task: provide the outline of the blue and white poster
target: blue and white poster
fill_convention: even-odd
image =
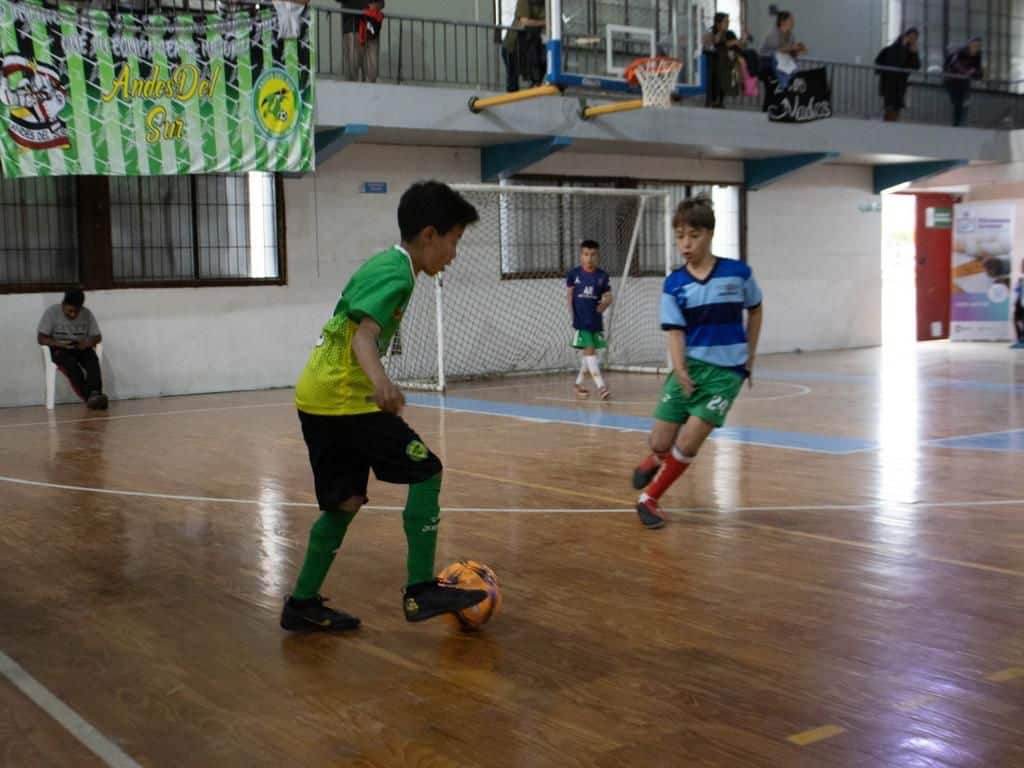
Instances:
[[[951,341],[1001,341],[1010,339],[1015,204],[1003,203],[969,203],[955,205],[952,256]]]

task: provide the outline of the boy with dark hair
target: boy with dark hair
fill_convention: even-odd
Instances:
[[[108,398],[103,392],[101,368],[95,348],[103,339],[95,317],[89,309],[84,307],[85,295],[81,289],[70,289],[65,292],[61,305],[54,304],[45,311],[37,327],[37,340],[40,345],[49,347],[51,360],[65,376],[76,393],[90,409],[101,410],[108,408]]]
[[[715,257],[710,250],[716,222],[712,205],[708,199],[700,197],[680,203],[673,221],[677,244],[685,263],[666,278],[661,299],[661,326],[667,332],[673,372],[668,376],[654,414],[655,423],[650,436],[651,454],[634,470],[633,486],[643,490],[635,508],[644,527],[661,528],[666,521],[657,501],[693,462],[700,448],[714,428],[721,426],[746,377],[750,382],[762,321],[762,295],[750,268],[742,262]],[[748,312],[747,328],[743,326],[743,310]]]
[[[436,275],[455,258],[457,244],[466,227],[479,219],[476,209],[455,191],[440,182],[431,181],[414,184],[402,195],[397,214],[402,243],[372,257],[353,274],[296,384],[296,404],[313,471],[320,516],[312,528],[305,560],[291,595],[286,600],[279,623],[286,630],[345,630],[358,628],[360,619],[326,607],[319,592],[351,521],[365,502],[370,468],[380,481],[410,485],[403,520],[408,547],[407,576],[403,607],[407,621],[419,621],[472,606],[488,596],[484,590],[460,590],[437,582],[434,571],[442,464],[399,415],[405,401],[401,390],[389,379],[380,360],[398,328],[413,291],[417,273]]]
[[[606,347],[603,331],[602,315],[613,302],[609,274],[598,267],[599,255],[599,243],[589,239],[582,241],[580,248],[580,265],[570,270],[566,276],[567,300],[574,331],[572,346],[582,351],[581,367],[575,384],[575,392],[579,398],[588,398],[590,393],[584,385],[588,370],[596,383],[601,400],[608,400],[609,392],[601,374],[597,351]]]

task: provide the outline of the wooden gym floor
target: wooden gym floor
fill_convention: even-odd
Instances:
[[[372,505],[355,523],[324,590],[336,604],[363,617],[363,629],[348,636],[293,636],[276,626],[282,597],[291,586],[315,515],[308,465],[288,390],[113,403],[108,414],[94,414],[77,405],[0,410],[0,764],[15,766],[729,766],[1024,766],[1024,356],[997,345],[930,344],[887,355],[878,350],[765,357],[754,389],[743,393],[724,432],[665,499],[674,519],[663,531],[644,531],[631,510],[630,470],[644,452],[644,427],[659,385],[654,376],[611,375],[612,403],[575,402],[569,376],[457,386],[446,400],[420,395],[405,416],[447,462],[438,566],[465,556],[493,566],[504,588],[505,610],[481,634],[461,635],[442,620],[409,626],[399,612],[405,549],[400,518],[403,490],[372,483]]]

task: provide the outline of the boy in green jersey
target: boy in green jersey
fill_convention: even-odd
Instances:
[[[397,211],[402,243],[372,257],[352,276],[296,384],[296,404],[314,475],[316,495],[322,513],[312,527],[306,556],[295,586],[284,606],[280,625],[287,630],[345,630],[358,628],[359,618],[326,607],[319,592],[351,521],[368,499],[366,495],[370,468],[380,481],[410,485],[403,520],[408,545],[407,578],[403,606],[407,621],[418,621],[473,606],[488,596],[484,590],[462,590],[439,583],[433,574],[439,512],[442,464],[399,415],[405,401],[402,392],[388,377],[380,360],[397,330],[414,288],[417,273],[436,275],[455,258],[457,244],[467,226],[479,220],[476,209],[457,192],[442,183],[431,181],[414,184],[402,197]]]

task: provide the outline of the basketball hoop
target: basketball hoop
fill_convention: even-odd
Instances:
[[[680,60],[668,57],[638,58],[625,71],[625,79],[633,85],[639,84],[642,91],[643,107],[666,108],[671,107],[671,99],[683,64]]]

